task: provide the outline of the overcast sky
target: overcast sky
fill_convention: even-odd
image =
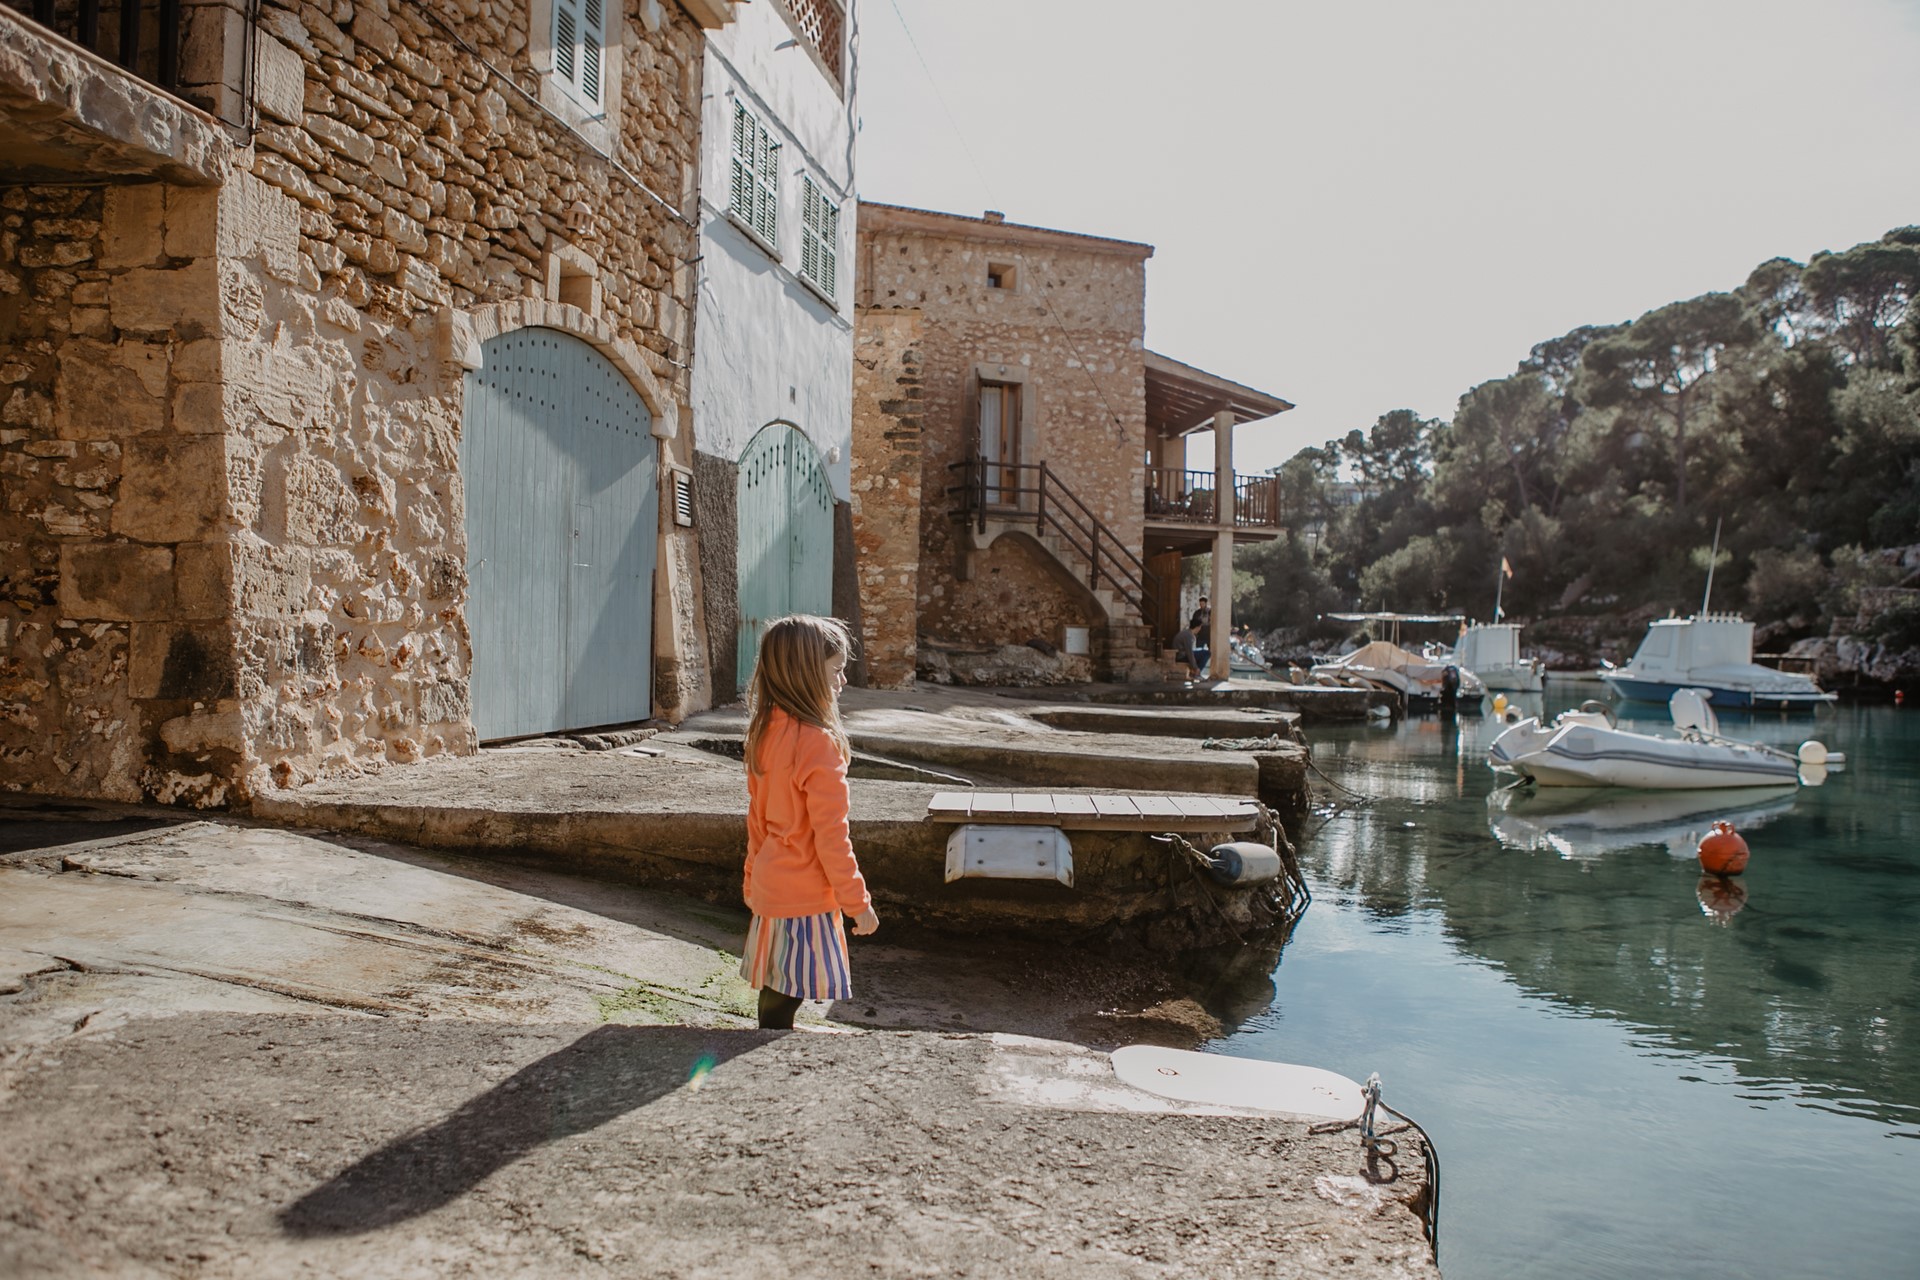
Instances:
[[[1149,242],[1147,340],[1151,348],[1289,399],[1296,410],[1238,433],[1239,469],[1258,470],[1400,407],[1443,418],[1472,384],[1509,373],[1534,343],[1588,323],[1625,321],[1666,302],[1737,285],[1763,259],[1841,249],[1920,219],[1920,0],[1384,0],[861,0],[859,187],[868,199],[973,214],[995,207],[1017,221]]]

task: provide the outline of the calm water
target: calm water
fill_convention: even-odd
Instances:
[[[1328,776],[1375,799],[1316,809],[1303,852],[1316,900],[1284,953],[1271,1004],[1213,1047],[1225,1052],[1321,1065],[1360,1079],[1379,1070],[1387,1098],[1432,1133],[1444,1162],[1440,1261],[1450,1280],[1498,1277],[1920,1276],[1920,709],[1848,708],[1792,719],[1722,718],[1727,732],[1787,746],[1813,735],[1850,759],[1823,787],[1761,793],[1499,795],[1483,755],[1497,722],[1472,718],[1314,732],[1315,761]],[[1693,847],[1712,819],[1730,812],[1753,849],[1745,903],[1715,900],[1723,919],[1704,911]]]

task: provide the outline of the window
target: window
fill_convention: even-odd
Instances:
[[[835,0],[781,0],[781,6],[790,22],[802,36],[817,62],[837,88],[842,82],[841,50],[844,21],[840,6]]]
[[[986,502],[996,505],[1018,506],[1020,481],[1016,468],[1020,462],[1020,386],[982,381],[979,390],[978,420],[979,430],[979,452],[985,466],[984,482]]]
[[[1017,286],[1016,268],[1010,264],[989,262],[987,269],[988,288],[999,290],[1014,290]]]
[[[730,208],[734,216],[757,235],[771,251],[778,252],[777,218],[780,143],[774,141],[769,130],[742,104],[736,102],[733,133]]]
[[[604,18],[604,0],[552,0],[554,74],[572,96],[584,104],[596,108],[601,105],[603,63],[606,41]]]
[[[803,211],[802,252],[800,274],[830,301],[835,297],[836,288],[839,209],[811,177],[803,176]]]

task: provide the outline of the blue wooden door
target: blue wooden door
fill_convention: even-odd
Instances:
[[[739,614],[736,665],[740,685],[744,688],[756,659],[761,636],[770,622],[789,613],[831,614],[833,563],[833,493],[821,458],[803,433],[788,425],[776,423],[763,428],[749,444],[739,463],[737,569]]]
[[[650,716],[652,596],[658,530],[656,456],[650,411],[618,369],[584,341],[554,330],[532,327],[484,342],[482,367],[466,375],[461,461],[466,496],[473,717],[480,739],[489,740],[635,721]]]

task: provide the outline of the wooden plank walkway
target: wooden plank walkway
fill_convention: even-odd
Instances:
[[[947,824],[982,823],[1052,826],[1070,830],[1131,830],[1135,831],[1202,830],[1241,832],[1255,829],[1260,817],[1253,799],[1196,795],[1116,795],[1073,793],[973,791],[939,792],[928,801],[927,820]]]

